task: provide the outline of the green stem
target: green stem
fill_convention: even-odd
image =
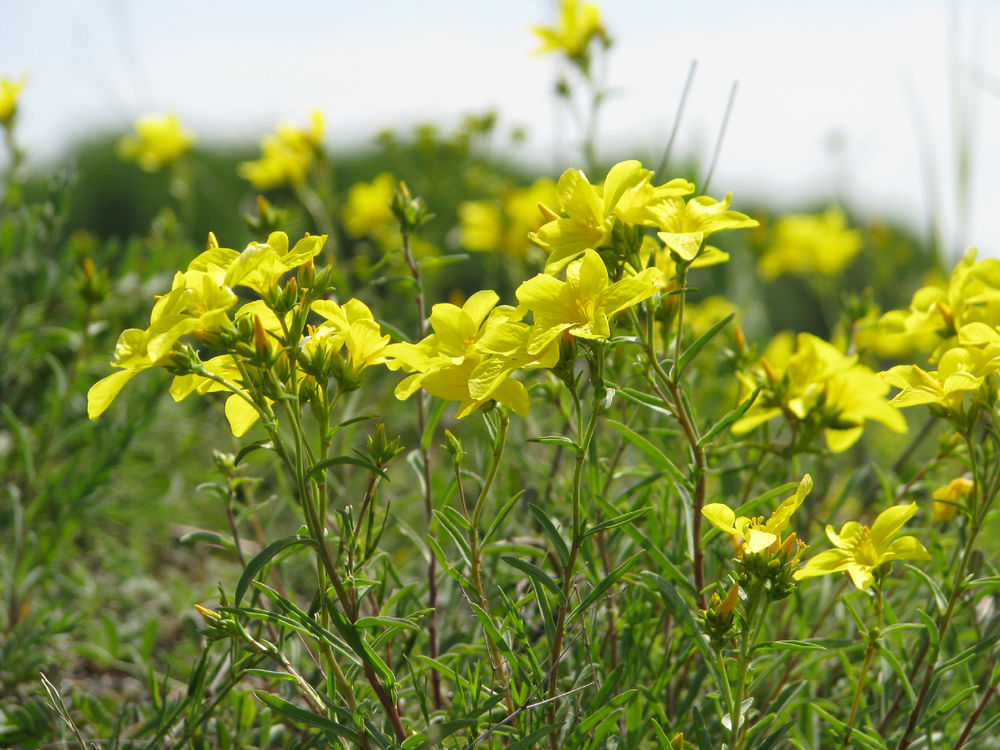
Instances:
[[[470,521],[469,539],[470,543],[470,566],[479,606],[485,615],[489,617],[488,603],[481,575],[481,554],[479,532],[479,523],[485,506],[485,502],[496,476],[505,446],[509,417],[504,411],[499,410],[499,425],[494,443],[490,466],[471,517],[468,515],[459,461],[454,464],[458,493],[463,509]],[[498,647],[484,627],[484,632],[493,668],[504,694],[509,715],[516,713],[513,698],[503,661]]]
[[[742,723],[742,708],[746,692],[751,653],[759,638],[762,630],[770,600],[762,583],[757,582],[748,594],[748,607],[745,625],[741,638],[738,656],[736,690],[732,697],[730,717],[731,730],[729,746],[730,750],[739,750],[742,746],[742,736],[744,727]],[[728,677],[723,680],[728,682]]]
[[[564,570],[561,590],[562,596],[557,612],[548,685],[548,698],[551,702],[548,708],[549,723],[554,723],[556,707],[554,702],[558,686],[558,669],[565,633],[576,562],[583,540],[583,528],[581,503],[583,470],[589,449],[603,405],[600,399],[594,398],[591,414],[581,441],[578,446],[574,470],[572,492],[572,539],[567,561]],[[554,750],[559,750],[559,732],[553,732],[550,736],[550,747]],[[578,413],[580,413],[579,395],[574,390],[573,395],[576,402]]]
[[[883,623],[883,593],[881,577],[877,577],[875,585],[876,602],[875,600],[877,622],[876,627],[870,630],[868,636],[868,643],[861,671],[852,703],[850,714],[847,723],[842,745],[843,749],[849,747],[850,738],[862,695],[867,675],[872,659],[877,651]]]

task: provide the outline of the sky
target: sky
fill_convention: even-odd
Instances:
[[[693,60],[696,68],[673,153],[711,159],[734,82],[736,91],[709,193],[732,192],[735,209],[742,200],[798,211],[836,201],[858,215],[900,220],[924,236],[936,225],[944,247],[956,257],[967,244],[978,244],[983,255],[1000,255],[1000,222],[994,221],[1000,186],[1000,61],[989,43],[1000,28],[1000,5],[981,0],[734,1],[609,0],[600,4],[605,25],[615,42],[603,73],[610,93],[599,121],[599,156],[620,158],[663,152]],[[370,143],[377,131],[427,121],[453,126],[462,115],[497,108],[504,124],[524,126],[530,135],[516,157],[554,176],[582,161],[575,147],[579,133],[550,95],[559,66],[554,56],[535,56],[531,25],[553,22],[557,5],[547,0],[487,2],[387,0],[367,2],[242,0],[172,0],[168,3],[131,0],[0,0],[0,76],[29,75],[20,117],[20,141],[40,162],[56,159],[73,142],[91,133],[126,130],[140,114],[174,111],[202,143],[253,142],[281,121],[307,124],[310,109],[323,110],[333,148]]]

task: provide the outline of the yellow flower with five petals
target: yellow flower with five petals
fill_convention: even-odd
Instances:
[[[569,264],[566,271],[566,282],[548,274],[541,274],[522,283],[515,292],[521,306],[532,312],[534,320],[527,351],[532,354],[541,352],[565,333],[580,338],[595,340],[608,339],[611,333],[609,317],[655,294],[659,288],[660,272],[654,268],[648,268],[633,276],[628,276],[614,283],[610,283],[605,263],[595,251],[589,249],[583,252],[583,257]]]
[[[846,571],[857,589],[869,589],[874,584],[874,572],[882,565],[897,560],[929,560],[931,555],[913,535],[895,538],[902,527],[917,511],[916,503],[891,507],[879,514],[870,528],[853,521],[844,524],[838,535],[830,524],[826,526],[826,534],[836,548],[817,554],[793,575],[798,580]]]

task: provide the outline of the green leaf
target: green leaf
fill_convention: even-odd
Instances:
[[[687,366],[731,321],[734,317],[736,313],[731,313],[724,318],[713,325],[693,342],[682,354],[678,363],[675,379],[679,379],[684,370]]]
[[[498,630],[491,616],[480,605],[470,601],[469,603],[473,610],[475,615],[486,632],[487,638],[497,646],[499,650],[505,653],[510,653],[511,649]]]
[[[567,437],[558,435],[551,435],[535,438],[529,438],[527,442],[532,442],[544,444],[551,444],[569,448],[579,454],[582,450],[581,446],[573,440]]]
[[[927,573],[919,567],[909,564],[904,564],[906,568],[919,576],[927,585],[930,589],[934,597],[935,603],[939,614],[943,614],[947,608],[947,600],[937,583],[933,581]]]
[[[937,665],[934,670],[934,675],[942,675],[954,668],[971,660],[981,653],[990,651],[1000,638],[1000,635],[995,635],[981,640],[950,659]]]
[[[734,409],[730,411],[725,415],[706,432],[698,441],[698,447],[703,447],[745,414],[753,404],[762,389],[762,385],[758,385],[746,400],[742,402]]]
[[[541,584],[555,595],[560,602],[564,601],[564,597],[560,586],[543,570],[537,566],[529,562],[510,556],[504,555],[500,558],[508,564],[524,573],[532,581]]]
[[[583,533],[582,537],[585,538],[591,535],[628,524],[646,514],[649,510],[649,507],[627,512],[618,516],[599,523],[589,528]]]
[[[819,638],[815,639],[795,640],[783,640],[759,643],[752,649],[751,653],[759,651],[822,651],[845,646],[852,644],[854,641],[847,639]]]
[[[468,259],[470,256],[465,253],[456,253],[452,254],[422,258],[416,264],[423,270],[428,269],[434,269],[457,263]]]
[[[249,444],[243,447],[236,455],[234,462],[234,466],[239,466],[248,455],[260,449],[267,450],[274,450],[274,443],[268,439],[262,439]]]
[[[607,419],[606,423],[617,431],[630,442],[641,450],[652,462],[656,468],[666,473],[677,483],[686,483],[686,479],[682,473],[664,452],[647,438],[639,434],[624,424],[615,420]]]
[[[234,606],[238,606],[244,594],[259,571],[277,555],[287,549],[298,546],[307,546],[315,548],[318,546],[316,541],[310,537],[306,537],[294,535],[282,538],[269,545],[252,559],[247,565],[237,585],[234,596]]]
[[[230,551],[235,551],[236,547],[233,541],[217,533],[203,530],[188,533],[184,535],[178,540],[181,545],[192,545],[199,542],[204,542],[222,547]]]
[[[522,489],[513,495],[499,510],[494,516],[493,520],[483,536],[482,541],[485,546],[496,530],[513,508],[516,503],[523,495],[526,491]]]
[[[914,690],[906,673],[907,671],[893,652],[882,643],[880,641],[877,645],[879,652],[888,663],[900,681],[906,693],[911,705],[915,704],[916,698]]]
[[[936,621],[930,615],[917,607],[917,613],[923,624],[928,635],[930,649],[932,653],[936,653],[939,642],[939,632]]]
[[[332,738],[340,738],[355,743],[359,743],[360,739],[358,734],[353,728],[349,728],[326,717],[315,714],[278,697],[261,690],[254,690],[253,694],[260,702],[288,718],[302,725],[319,729]]]
[[[508,747],[508,750],[532,750],[537,747],[541,746],[540,740],[560,728],[560,723],[546,725],[521,739]]]
[[[328,468],[332,466],[345,465],[353,465],[361,467],[385,477],[386,477],[386,472],[371,461],[367,459],[356,456],[338,456],[319,461],[308,470],[307,475],[307,480],[320,480],[323,472]]]
[[[458,548],[461,555],[467,565],[471,565],[471,548],[466,536],[469,532],[468,523],[454,508],[447,507],[440,510],[434,509],[433,514]],[[451,514],[447,513],[450,509]]]
[[[357,656],[379,676],[386,687],[391,689],[395,682],[395,675],[359,632],[355,625],[348,620],[345,614],[336,607],[328,607],[327,610],[334,625],[337,630]]]
[[[425,541],[444,571],[458,583],[470,591],[475,590],[473,583],[450,563],[436,539],[431,536],[427,536]]]
[[[794,724],[794,721],[789,721],[772,733],[759,744],[755,746],[756,750],[769,750],[777,744],[777,743]]]
[[[574,610],[570,613],[569,620],[572,621],[582,613],[586,611],[588,607],[604,595],[604,594],[635,562],[638,559],[646,553],[643,550],[634,554],[619,565],[605,577],[594,587]]]
[[[708,732],[702,714],[696,705],[693,709],[695,729],[695,735],[698,745],[698,750],[717,750]]]
[[[434,406],[427,420],[421,440],[421,447],[424,452],[429,451],[435,430],[441,419],[449,402],[437,398],[434,402]]]
[[[647,408],[671,419],[675,418],[667,403],[655,396],[639,390],[614,385],[616,392],[622,395],[627,400]]]
[[[887,746],[885,742],[879,737],[871,735],[856,727],[851,730],[850,738],[852,746],[856,744],[863,745],[874,750],[886,750]],[[837,730],[838,736],[842,737],[848,728],[844,722],[834,716],[815,701],[809,705]]]
[[[565,541],[559,533],[553,522],[541,507],[533,503],[529,503],[529,508],[536,520],[542,527],[551,542],[556,553],[562,565],[565,566],[568,560],[569,555],[569,551]]]

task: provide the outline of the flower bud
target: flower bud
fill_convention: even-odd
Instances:
[[[391,440],[388,439],[384,423],[379,423],[374,432],[368,439],[368,449],[371,456],[376,465],[381,467],[386,465],[390,460],[403,450],[401,443],[401,439],[397,437]]]
[[[445,434],[446,442],[444,446],[456,466],[460,466],[466,455],[461,442],[451,431],[446,429]]]
[[[264,328],[261,320],[258,315],[254,315],[253,322],[253,339],[256,355],[261,362],[267,363],[271,356],[270,345],[267,332]]]

